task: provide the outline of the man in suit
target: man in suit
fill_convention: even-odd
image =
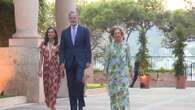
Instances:
[[[91,53],[90,38],[90,34],[88,29],[78,24],[79,17],[76,12],[72,11],[69,14],[69,19],[70,25],[68,28],[64,29],[61,36],[60,51],[60,67],[66,71],[68,85],[70,104],[71,110],[83,110],[84,105],[85,107],[84,94],[84,84],[83,79],[84,73],[84,69],[89,67],[91,62]]]

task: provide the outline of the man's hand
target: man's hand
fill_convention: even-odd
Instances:
[[[91,64],[90,63],[86,63],[86,68],[89,68]]]

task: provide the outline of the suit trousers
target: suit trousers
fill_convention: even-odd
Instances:
[[[84,93],[84,80],[83,82],[84,71],[85,67],[82,66],[77,63],[75,57],[72,64],[72,65],[68,67],[66,67],[66,72],[68,85],[69,97],[70,102],[71,110],[77,110],[77,108],[81,108],[85,106]]]

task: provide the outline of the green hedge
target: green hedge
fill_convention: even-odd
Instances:
[[[151,73],[174,73],[174,69],[169,69],[161,68],[159,69],[149,69],[148,72]]]
[[[5,98],[7,96],[0,96],[0,98]]]
[[[99,83],[91,83],[87,84],[87,89],[91,89],[104,88],[105,86],[105,84]]]

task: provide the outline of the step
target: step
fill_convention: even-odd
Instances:
[[[6,97],[8,98],[4,97],[6,98],[1,98],[0,101],[0,108],[5,107],[17,105],[27,103],[27,99],[26,96],[16,96],[14,97]]]

